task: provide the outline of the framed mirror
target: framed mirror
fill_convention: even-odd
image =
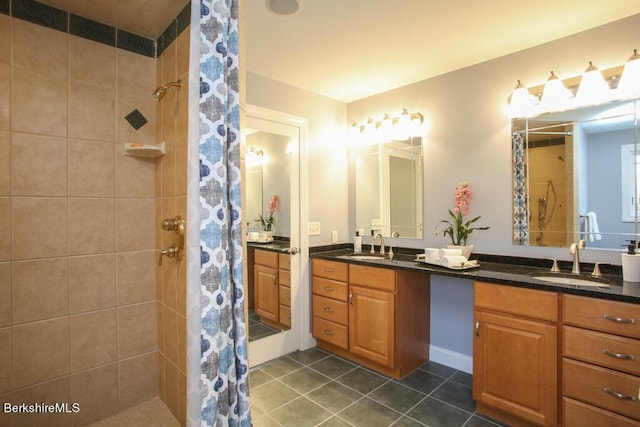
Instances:
[[[512,120],[513,240],[514,245],[565,247],[582,238],[588,248],[607,249],[621,249],[626,240],[637,240],[638,230],[637,194],[639,189],[638,117],[640,100],[613,101],[606,104],[547,114],[529,118]]]
[[[395,140],[387,143],[360,145],[354,148],[355,159],[356,229],[363,235],[372,235],[379,232],[386,237],[395,237],[415,239],[423,239],[423,180],[422,137],[411,137],[405,140]]]

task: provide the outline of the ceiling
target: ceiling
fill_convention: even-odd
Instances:
[[[300,0],[303,8],[294,15],[281,16],[267,10],[264,0],[245,0],[247,24],[247,71],[345,102],[349,102],[518,51],[629,16],[640,13],[640,0],[540,0],[525,3],[511,0],[492,0],[488,2],[473,0],[455,0],[445,1],[423,0]],[[65,10],[154,40],[158,37],[189,0],[38,0]]]

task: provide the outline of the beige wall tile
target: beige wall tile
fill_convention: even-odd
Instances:
[[[0,15],[0,65],[9,65],[10,61],[10,18],[5,15]]]
[[[117,59],[117,85],[118,91],[127,91],[146,95],[151,99],[154,99],[150,96],[156,87],[155,80],[155,59],[146,57],[126,51],[118,49],[116,53]]]
[[[117,193],[117,197],[144,197],[151,198],[155,196],[155,176],[157,165],[157,160],[130,156],[125,155],[124,144],[116,144]]]
[[[176,131],[176,136],[180,137],[181,136],[187,137],[189,117],[188,115],[189,101],[189,91],[188,74],[182,75],[183,86],[177,95],[177,100],[175,117]]]
[[[69,377],[65,377],[15,391],[13,402],[15,404],[28,403],[26,404],[41,403],[52,404],[62,402],[71,402],[70,391],[70,382]],[[14,415],[14,427],[33,427],[37,426],[58,427],[67,427],[71,425],[71,413],[25,413]]]
[[[70,316],[71,368],[71,372],[75,372],[94,367],[117,360],[117,356],[116,309],[103,310]]]
[[[164,335],[163,339],[164,351],[165,356],[175,365],[178,366],[178,324],[177,313],[173,310],[165,306],[163,315],[164,323]]]
[[[12,313],[11,306],[12,300],[11,296],[12,292],[11,277],[11,265],[8,261],[4,263],[0,263],[0,328],[11,325]]]
[[[9,412],[0,411],[0,425],[8,427],[13,427],[13,414]],[[14,398],[13,397],[13,392],[8,392],[6,393],[0,393],[0,402],[13,402]]]
[[[135,405],[158,395],[158,359],[157,352],[153,352],[140,356],[120,361],[119,366],[120,406],[121,410]]]
[[[182,374],[186,374],[186,361],[187,355],[186,351],[187,343],[186,318],[178,313],[177,318],[177,336],[178,358],[178,367]]]
[[[156,304],[157,308],[157,323],[158,349],[160,352],[164,353],[164,304],[159,302]]]
[[[81,410],[77,413],[72,415],[74,426],[83,426],[95,421],[102,419],[118,412],[118,365],[114,363],[71,375],[71,401],[79,403]]]
[[[68,34],[25,21],[14,19],[12,23],[12,54],[13,66],[21,70],[27,70],[67,78],[68,72]]]
[[[11,199],[6,197],[0,197],[0,221],[4,224],[11,229]],[[6,233],[4,237],[0,241],[0,261],[7,261],[11,260],[12,248],[12,238],[10,233]]]
[[[11,174],[12,194],[24,196],[67,196],[67,142],[65,138],[19,133],[12,133],[11,154]]]
[[[165,369],[166,359],[162,353],[158,353],[158,393],[160,397],[164,402],[166,398],[165,391]]]
[[[176,139],[175,174],[175,178],[176,182],[175,187],[175,192],[177,196],[187,196],[187,184],[188,162],[187,134],[180,135]]]
[[[156,223],[147,219],[155,218],[155,199],[117,199],[116,208],[116,251],[123,251],[146,250],[155,248],[155,243]]]
[[[156,296],[156,251],[152,250],[148,251],[130,252],[117,253],[117,300],[119,305],[129,304],[152,301]]]
[[[115,247],[115,199],[81,199],[71,198],[69,201],[69,238],[70,254],[75,255],[105,253],[113,252]]]
[[[67,317],[16,326],[13,330],[14,336],[14,345],[13,354],[15,374],[15,387],[22,387],[69,374],[69,321]]]
[[[176,259],[164,259],[161,272],[162,276],[162,295],[164,304],[175,310],[177,306],[177,301],[178,283],[177,279],[178,263]]]
[[[154,144],[161,141],[156,138],[156,112],[157,104],[151,95],[153,89],[147,93],[143,94],[133,92],[129,92],[117,90],[116,116],[116,143],[143,143]],[[136,131],[123,117],[136,109],[146,118],[148,122]]]
[[[180,415],[177,420],[180,422],[181,426],[187,426],[187,382],[186,375],[180,372],[179,381],[179,395]]]
[[[184,316],[186,315],[186,276],[187,260],[185,256],[177,265],[176,300],[176,311],[180,314]]]
[[[69,275],[67,258],[54,258],[50,259],[34,260],[14,262],[12,271],[13,293],[13,323],[18,324],[68,315],[69,311],[68,297],[69,291],[68,285]]]
[[[162,61],[162,79],[164,85],[170,81],[175,81],[177,78],[177,42],[173,41],[169,46],[165,48],[159,60]]]
[[[162,164],[161,172],[162,176],[161,181],[161,194],[163,198],[176,196],[176,149],[175,138],[174,136],[168,137],[165,135],[163,130],[163,139],[166,145],[166,154],[161,158]]]
[[[73,257],[69,257],[69,308],[71,314],[113,307],[116,307],[116,275],[115,254],[100,255]]]
[[[67,229],[67,200],[59,198],[13,198],[11,206],[12,210],[13,250],[13,258],[17,260],[33,258],[64,256],[68,254]]]
[[[8,132],[0,131],[0,196],[6,195],[10,195],[10,133]]]
[[[189,69],[190,40],[190,31],[186,30],[179,34],[176,41],[177,53],[177,75],[182,76],[188,73]]]
[[[5,94],[0,99],[0,130],[10,130],[10,98],[6,94],[10,94],[10,85],[11,75],[10,66],[6,64],[0,63],[0,93]]]
[[[165,364],[165,403],[177,420],[180,416],[180,374],[176,366],[168,361]]]
[[[115,72],[116,50],[103,44],[71,35],[69,38],[69,51],[70,77],[72,81],[99,82],[105,87],[115,88]]]
[[[11,111],[12,131],[34,133],[55,136],[67,137],[67,94],[68,82],[66,77],[60,77],[45,73],[37,73],[30,71],[13,69],[12,76]]]
[[[93,142],[82,140],[70,140],[69,145],[69,196],[112,197],[115,195],[115,159],[114,145],[111,143],[99,142]]]
[[[119,357],[124,358],[141,354],[157,350],[157,310],[155,302],[124,306],[118,308],[118,337]]]
[[[70,86],[69,105],[69,136],[73,138],[110,142],[114,142],[115,138],[115,128],[114,124],[115,114],[115,88],[101,85],[94,82],[89,83],[81,81],[77,81],[71,80]]]
[[[13,369],[12,360],[11,327],[6,327],[4,328],[0,328],[0,393],[11,391],[13,388],[13,374],[12,376]]]

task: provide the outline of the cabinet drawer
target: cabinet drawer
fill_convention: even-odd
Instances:
[[[283,305],[279,305],[279,322],[284,325],[290,327],[291,325],[291,311],[289,307]]]
[[[346,302],[339,301],[317,295],[313,295],[313,315],[328,320],[345,325],[348,325],[348,307]]]
[[[563,405],[564,421],[563,425],[568,427],[581,426],[635,427],[640,426],[639,422],[608,411],[567,398],[563,398]]]
[[[637,375],[640,375],[640,341],[634,339],[615,336],[613,335],[567,326],[563,326],[563,355],[577,359],[623,371]]]
[[[290,270],[290,255],[286,253],[279,253],[278,256],[279,268],[281,269]]]
[[[395,271],[391,269],[385,269],[381,268],[364,266],[355,264],[349,264],[349,283],[352,285],[357,285],[380,290],[394,292],[395,290]]]
[[[640,378],[626,374],[568,359],[563,357],[563,378],[562,383],[563,395],[574,398],[635,419],[640,421],[640,402],[638,398],[640,387]],[[617,397],[611,393],[617,393],[621,396]]]
[[[348,327],[314,316],[313,319],[313,336],[320,340],[325,341],[345,349],[348,349]]]
[[[319,259],[312,259],[312,275],[345,282],[348,280],[348,264],[344,263],[337,262]]]
[[[288,270],[279,269],[279,283],[281,286],[285,286],[290,287],[290,271]]]
[[[640,338],[640,305],[615,301],[571,295],[565,295],[563,298],[563,317],[564,323],[636,338]]]
[[[347,301],[348,289],[347,284],[345,283],[327,279],[313,276],[312,281],[312,292],[315,294],[335,299],[342,301]]]
[[[278,253],[262,250],[255,250],[254,259],[254,263],[257,264],[271,267],[278,268]]]
[[[279,294],[278,298],[279,300],[279,304],[285,306],[290,307],[291,303],[291,291],[289,287],[284,286],[280,286],[279,289]]]
[[[474,282],[474,306],[532,318],[555,322],[558,320],[558,297],[557,293],[537,290],[520,288],[503,285],[499,285],[483,282]]]

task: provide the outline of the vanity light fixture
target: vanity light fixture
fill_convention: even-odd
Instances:
[[[640,96],[640,56],[637,51],[637,49],[634,49],[633,54],[625,65],[618,86],[618,90],[621,95],[625,97]]]
[[[635,48],[634,52],[624,67],[620,66],[601,71],[590,61],[589,65],[582,76],[568,79],[563,82],[553,72],[543,87],[535,87],[530,90],[538,95],[530,95],[530,91],[518,79],[518,83],[509,99],[509,113],[512,118],[521,117],[529,117],[548,112],[599,104],[616,100],[633,98],[640,96],[640,56]]]
[[[264,154],[263,150],[254,147],[250,147],[247,152],[245,161],[246,161],[246,167],[261,166],[264,162]]]
[[[403,108],[401,114],[396,117],[386,114],[378,121],[374,121],[371,117],[363,124],[353,123],[349,132],[350,141],[353,143],[358,143],[366,145],[389,142],[393,140],[405,140],[413,136],[419,136],[423,131],[422,126],[424,122],[424,118],[422,114],[418,112],[411,113],[408,109]]]
[[[608,101],[610,89],[603,76],[600,70],[589,60],[589,65],[583,75],[576,94],[576,101],[581,105],[593,105]]]

